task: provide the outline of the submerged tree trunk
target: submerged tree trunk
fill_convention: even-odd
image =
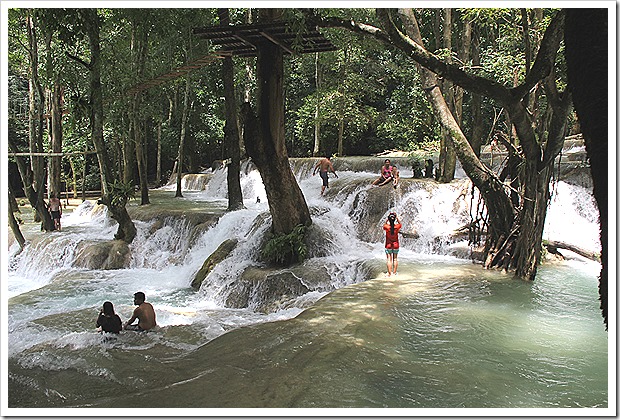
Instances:
[[[272,218],[272,231],[276,234],[289,234],[298,225],[309,226],[312,222],[307,204],[291,169],[285,144],[284,133],[283,56],[281,48],[267,42],[259,47],[257,63],[258,93],[258,103],[257,115],[255,115],[249,103],[244,103],[242,109],[242,119],[244,123],[244,139],[247,151],[260,172],[265,188]]]
[[[222,65],[222,76],[224,84],[224,90],[226,114],[226,121],[224,129],[224,148],[230,158],[227,174],[228,200],[228,210],[232,211],[244,208],[243,201],[242,191],[240,183],[240,137],[238,124],[237,105],[235,92],[234,75],[234,67],[232,57],[224,57]],[[229,25],[229,14],[228,9],[218,9],[220,25]]]

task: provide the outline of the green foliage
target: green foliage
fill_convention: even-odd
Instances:
[[[299,225],[294,228],[292,232],[288,234],[277,235],[266,242],[261,252],[262,258],[266,261],[275,264],[285,266],[296,263],[303,262],[307,253],[307,248],[304,241],[305,234],[307,229],[304,225]]]
[[[109,201],[111,205],[116,207],[125,206],[129,200],[135,196],[135,192],[133,187],[130,182],[126,183],[116,180],[112,183],[108,184],[109,194]]]

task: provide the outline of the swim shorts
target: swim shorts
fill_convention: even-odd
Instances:
[[[322,178],[323,182],[323,186],[329,187],[328,186],[328,172],[326,171],[320,171],[320,177]]]
[[[385,251],[386,254],[398,254],[399,250],[398,248],[394,249],[392,249],[386,248]]]

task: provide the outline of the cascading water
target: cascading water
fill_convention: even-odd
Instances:
[[[454,230],[470,222],[471,185],[463,178],[444,186],[428,180],[413,180],[405,165],[400,165],[403,181],[398,188],[370,186],[377,173],[358,169],[359,161],[334,161],[339,178],[330,178],[330,188],[321,197],[319,176],[312,176],[313,159],[291,159],[291,164],[311,211],[318,249],[298,270],[272,270],[269,275],[295,282],[306,292],[283,297],[270,306],[275,311],[259,312],[264,295],[244,272],[267,270],[258,259],[258,248],[270,222],[265,191],[258,172],[245,162],[241,180],[245,209],[226,214],[226,169],[187,180],[183,198],[172,199],[173,184],[152,193],[152,201],[171,213],[135,220],[139,232],[132,246],[130,267],[118,270],[91,270],[73,266],[82,244],[112,239],[116,229],[103,208],[87,201],[71,214],[63,215],[63,232],[41,233],[32,224],[24,229],[30,244],[18,255],[16,243],[9,249],[8,294],[9,405],[13,407],[122,406],[126,394],[139,406],[234,406],[309,407],[366,406],[389,407],[603,407],[607,405],[606,380],[607,338],[600,324],[596,298],[598,264],[575,257],[567,263],[572,269],[545,267],[532,286],[492,271],[484,271],[463,257],[467,242],[453,235]],[[549,210],[544,237],[595,251],[599,249],[596,208],[587,189],[559,182]],[[103,343],[93,325],[102,301],[111,300],[123,321],[132,313],[132,294],[141,289],[158,312],[158,330],[144,335],[124,331],[116,340]],[[397,211],[409,236],[401,238],[399,276],[388,281],[382,274],[385,270],[382,225],[389,211]],[[194,275],[221,243],[230,238],[239,241],[234,251],[211,271],[197,292],[189,287]],[[275,396],[270,401],[252,391],[239,401],[229,396],[260,380],[269,382],[269,389],[294,387],[298,399]],[[567,384],[545,395],[544,383],[565,374],[578,376],[590,389],[573,389]],[[301,381],[285,382],[275,367],[299,353]],[[521,395],[536,394],[536,398],[493,395],[507,375]],[[388,396],[355,377],[371,377],[384,369],[385,377],[376,384],[391,390]],[[567,344],[565,333],[551,334],[567,322],[580,338]],[[213,216],[197,222],[175,212],[186,208],[188,214],[200,210]],[[464,400],[457,395],[472,387],[481,390],[483,397]],[[219,400],[197,392],[219,383]],[[476,382],[452,373],[468,364]],[[342,400],[333,399],[339,392],[335,374],[350,393]],[[141,391],[143,382],[158,393],[155,402]],[[352,327],[336,337],[339,324],[324,330],[336,320]],[[351,353],[352,361],[338,356],[338,366],[328,361],[342,351]],[[324,379],[325,391],[313,388],[314,375]],[[256,373],[240,361],[255,358]],[[243,287],[255,287],[242,300],[238,296]],[[239,371],[234,376],[223,367],[239,364]],[[503,374],[481,375],[495,365]],[[512,337],[513,350],[502,347],[506,337]],[[581,357],[593,358],[578,369],[575,364]],[[202,384],[193,391],[185,389],[191,384],[194,379]],[[231,347],[223,334],[234,329]],[[527,352],[531,367],[520,360]],[[306,371],[306,366],[316,366],[315,374]],[[556,355],[554,347],[571,353]],[[216,365],[202,365],[226,357]],[[356,172],[338,169],[355,166]],[[524,345],[523,354],[512,351]],[[141,211],[132,203],[130,211]],[[373,354],[356,350],[373,349]]]

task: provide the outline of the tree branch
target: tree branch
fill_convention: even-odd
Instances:
[[[88,70],[90,71],[91,69],[91,64],[85,61],[79,57],[70,53],[67,51],[65,51],[66,56],[71,59],[77,62],[83,66]]]
[[[558,50],[563,37],[563,32],[565,16],[565,10],[560,10],[551,21],[545,32],[538,51],[534,64],[526,76],[524,83],[512,89],[511,93],[514,98],[519,99],[525,97],[532,88],[541,80],[547,77],[551,72],[554,66]]]

